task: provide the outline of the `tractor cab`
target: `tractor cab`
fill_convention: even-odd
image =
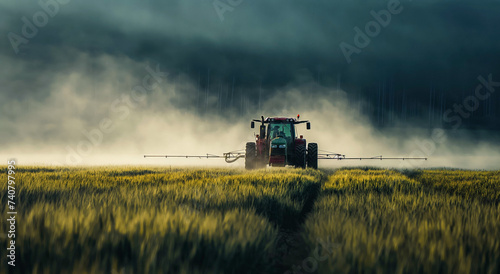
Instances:
[[[268,124],[267,131],[267,144],[269,144],[269,164],[273,166],[284,166],[291,163],[290,159],[292,159],[292,149],[294,148],[295,132],[295,126],[291,119],[285,119],[273,118],[274,121],[272,121]]]
[[[279,137],[281,138],[285,138],[286,140],[291,142],[295,137],[295,128],[293,123],[289,122],[280,122],[276,121],[269,124],[267,128],[267,135],[266,133],[267,138],[271,140]]]

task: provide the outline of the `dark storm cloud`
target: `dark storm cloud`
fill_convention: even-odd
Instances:
[[[61,64],[60,55],[70,54],[70,49],[98,54],[124,55],[137,60],[157,59],[171,69],[190,73],[195,79],[200,71],[212,70],[214,76],[229,79],[236,75],[247,85],[257,85],[255,79],[262,78],[266,86],[274,87],[286,84],[294,80],[297,72],[305,68],[315,77],[327,84],[335,84],[338,73],[343,75],[347,87],[360,90],[371,86],[382,79],[393,77],[417,87],[427,87],[431,82],[453,85],[456,79],[473,79],[482,72],[494,73],[498,62],[497,50],[500,45],[495,32],[498,22],[499,1],[401,1],[402,13],[392,16],[389,26],[383,29],[359,55],[352,55],[353,62],[348,65],[339,47],[340,42],[353,43],[355,33],[353,28],[357,26],[362,29],[372,18],[370,12],[387,8],[388,1],[290,1],[244,1],[232,11],[224,12],[224,21],[220,22],[212,1],[88,1],[82,2],[72,1],[60,6],[61,10],[16,57],[29,61],[36,59],[48,65]],[[2,29],[4,35],[11,31],[19,34],[23,23],[20,19],[23,15],[29,18],[40,8],[36,1],[4,2],[5,23]],[[12,56],[13,50],[5,39],[1,53]]]
[[[335,86],[340,73],[343,89],[365,94],[384,81],[393,81],[397,88],[405,88],[416,94],[432,85],[439,87],[449,96],[458,90],[468,90],[479,74],[490,73],[498,74],[498,50],[500,43],[497,34],[499,1],[401,1],[402,13],[392,16],[390,24],[379,33],[361,53],[351,55],[352,63],[348,64],[338,45],[342,42],[353,44],[355,34],[353,27],[363,28],[372,18],[370,12],[387,8],[387,1],[244,1],[232,10],[224,13],[224,21],[220,21],[212,1],[72,1],[60,7],[61,11],[26,45],[21,45],[20,54],[14,55],[8,39],[2,41],[2,54],[27,62],[37,71],[51,67],[56,70],[71,65],[70,55],[75,51],[128,57],[135,60],[158,60],[170,70],[187,73],[194,79],[210,70],[213,77],[226,81],[236,77],[241,85],[252,87],[262,84],[269,89],[283,86],[295,80],[298,74],[308,71],[312,78],[325,85]],[[20,34],[23,23],[20,17],[25,16],[29,19],[41,7],[34,1],[3,2],[3,18],[2,31],[6,37],[8,31]],[[34,66],[37,60],[42,67]]]

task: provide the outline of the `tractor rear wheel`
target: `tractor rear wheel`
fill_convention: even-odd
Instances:
[[[310,143],[308,144],[307,157],[307,166],[311,168],[316,169],[318,168],[318,147],[317,143]]]
[[[248,142],[247,144],[246,142],[245,161],[245,169],[250,170],[255,168],[256,162],[256,144],[253,142]]]
[[[299,144],[295,146],[295,164],[297,168],[306,168],[306,148],[305,144]]]

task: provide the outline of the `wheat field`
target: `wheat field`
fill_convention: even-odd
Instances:
[[[1,256],[2,272],[35,273],[342,273],[500,273],[500,171],[428,170],[342,169],[335,170],[267,169],[252,171],[219,168],[99,167],[53,168],[31,166],[15,169],[17,221],[16,237],[17,264],[15,268],[8,269],[6,256]],[[7,195],[1,195],[2,212],[7,212]],[[3,246],[9,245],[5,232],[0,240]],[[2,172],[1,181],[7,182],[7,174]],[[1,186],[3,193],[7,192],[7,183]]]

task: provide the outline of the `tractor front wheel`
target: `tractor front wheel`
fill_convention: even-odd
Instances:
[[[306,148],[305,144],[297,144],[295,148],[295,164],[297,168],[306,168]]]
[[[245,169],[250,170],[255,168],[256,162],[256,144],[253,142],[248,142],[247,144],[246,142],[245,161]]]
[[[311,168],[316,169],[318,168],[318,147],[317,143],[310,143],[308,144],[307,157],[307,166]]]

